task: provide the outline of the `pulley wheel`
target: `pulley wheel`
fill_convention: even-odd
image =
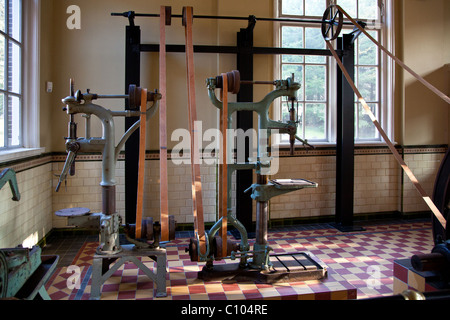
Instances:
[[[238,94],[240,90],[240,86],[241,82],[240,77],[240,72],[236,70],[227,73],[228,92],[234,94]],[[217,78],[216,76],[216,87],[222,89],[223,89],[223,78],[222,76],[218,76]]]
[[[129,86],[129,93],[128,91],[129,99],[129,108],[133,110],[139,108],[141,104],[141,88],[137,87],[137,86],[132,84],[132,85]]]
[[[433,234],[435,245],[447,240],[450,240],[449,219],[448,219],[450,211],[450,149],[446,154],[442,162],[439,170],[437,176],[434,188],[433,197],[433,201],[436,206],[445,218],[446,222],[446,228],[444,228],[438,219],[434,215],[432,216]]]
[[[222,256],[223,246],[223,241],[221,236],[215,236],[213,240],[213,245],[212,243],[213,249],[213,253],[215,260],[221,260],[225,258],[227,258]],[[234,244],[231,240],[227,240],[227,256],[230,256],[232,251],[237,251],[238,249],[238,245]]]
[[[192,262],[198,262],[199,258],[198,253],[198,242],[196,239],[192,238],[190,238],[189,246],[185,251],[189,253],[190,258]]]
[[[187,8],[185,7],[183,7],[182,12],[182,26],[186,26],[185,27],[187,26]],[[193,13],[193,8],[192,10],[192,15]]]
[[[165,9],[165,24],[166,26],[170,26],[171,25],[172,11],[172,7],[168,6],[166,6]]]
[[[326,41],[330,41],[335,40],[339,36],[342,29],[343,23],[343,14],[336,5],[330,5],[326,10],[323,16],[321,29],[323,37]]]

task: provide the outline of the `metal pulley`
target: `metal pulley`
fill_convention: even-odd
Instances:
[[[223,249],[223,242],[222,237],[218,236],[215,236],[213,240],[212,247],[212,253],[216,261],[217,260],[221,260],[227,257],[231,256],[232,251],[236,251],[235,252],[240,250],[240,247],[238,243],[234,243],[230,240],[227,240],[227,247],[226,245],[227,250],[226,257],[224,257],[222,251],[223,253],[222,247]]]
[[[228,91],[230,93],[234,94],[238,94],[240,90],[241,80],[239,71],[235,70],[232,71],[227,73]],[[223,77],[221,76],[217,76],[216,79],[216,87],[220,89],[224,88],[223,87]]]
[[[331,41],[337,39],[342,29],[344,21],[343,14],[336,5],[330,5],[326,10],[323,15],[322,24],[321,28],[323,37],[327,41]]]
[[[142,88],[135,85],[130,85],[129,87],[129,91],[128,96],[124,97],[128,98],[129,104],[129,108],[132,109],[138,109],[141,105]],[[147,94],[147,100],[148,102],[152,101],[156,101],[161,99],[161,95],[157,92],[156,91],[152,92],[150,90]]]
[[[155,235],[159,238],[161,231],[161,226],[158,221],[154,222],[152,217],[149,217],[142,219],[141,227],[141,231],[142,237],[148,241],[158,240],[160,239],[155,239]],[[175,238],[176,223],[174,215],[169,215],[169,227],[168,225],[169,233],[169,240],[174,240]],[[136,225],[134,224],[126,224],[125,231],[130,238],[134,239],[135,235]]]

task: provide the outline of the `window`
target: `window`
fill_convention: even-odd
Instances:
[[[284,79],[294,74],[296,81],[302,85],[298,93],[298,136],[314,144],[336,143],[335,132],[336,70],[337,66],[333,57],[317,56],[284,55],[279,58],[277,66],[277,75]],[[393,64],[381,55],[379,48],[362,33],[355,42],[355,83],[380,122],[387,130],[388,134],[392,136],[392,129],[390,111],[390,76]],[[385,9],[387,0],[278,0],[278,17],[321,21],[326,8],[333,3],[339,4],[352,18],[368,23],[366,29],[372,37],[389,49],[388,16]],[[327,49],[320,29],[321,25],[316,23],[298,23],[284,22],[279,24],[277,40],[280,47],[288,48]],[[355,141],[364,143],[381,142],[381,137],[362,107],[358,102],[355,94]],[[289,106],[287,101],[282,101],[277,107],[279,120],[285,121],[289,119]],[[280,134],[280,144],[288,143],[289,136]],[[345,24],[342,33],[352,32],[353,28],[347,29]]]
[[[0,162],[10,161],[26,157],[38,155],[45,150],[40,147],[39,120],[39,85],[40,81],[39,70],[39,54],[40,14],[41,0],[0,0]]]
[[[0,2],[0,148],[16,148],[22,146],[22,106],[23,102],[22,89],[22,57],[23,53],[22,20],[22,0],[4,0]]]

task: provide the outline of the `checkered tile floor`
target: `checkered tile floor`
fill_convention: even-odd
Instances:
[[[327,227],[309,230],[291,231],[270,231],[268,239],[275,254],[302,252],[309,252],[327,266],[328,275],[325,279],[310,281],[272,284],[244,283],[224,283],[217,281],[207,282],[197,279],[197,273],[205,264],[191,262],[185,250],[189,242],[189,238],[178,238],[167,245],[167,297],[157,300],[213,300],[290,299],[319,300],[360,299],[393,295],[393,260],[409,258],[414,254],[432,252],[432,228],[429,222],[418,221],[368,226],[365,231],[343,233],[333,228]],[[75,274],[65,266],[58,267],[46,286],[48,293],[53,300],[89,300],[93,256],[98,243],[94,242],[85,242],[73,262],[81,274],[79,289],[69,287]],[[102,289],[102,300],[155,300],[153,282],[132,263],[126,263],[107,280]],[[153,260],[143,256],[142,261],[149,267],[153,267]],[[215,263],[235,263],[233,260]]]

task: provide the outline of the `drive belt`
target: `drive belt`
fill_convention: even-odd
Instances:
[[[415,187],[423,199],[442,226],[446,230],[446,220],[434,203],[420,184],[418,180],[403,159],[388,137],[382,127],[358,89],[347,71],[338,55],[334,49],[330,41],[325,39],[327,45],[333,56],[337,62],[343,74],[352,88],[358,99],[378,131],[387,144],[390,150],[401,167]],[[381,45],[374,39],[353,19],[339,6],[336,5],[337,9],[343,13],[352,23],[382,50],[410,73],[417,79],[450,104],[450,99],[413,71]]]
[[[192,188],[192,193],[194,220],[194,225],[195,233],[198,239],[199,253],[205,255],[207,250],[206,247],[206,238],[204,226],[203,206],[202,195],[202,186],[200,169],[199,144],[196,131],[197,112],[196,107],[195,82],[194,56],[193,41],[193,33],[192,29],[193,21],[193,7],[183,7],[183,18],[182,22],[185,29],[186,53],[187,79],[188,110],[189,116],[189,129],[191,137],[191,166]]]
[[[135,235],[136,239],[142,238],[142,226],[143,206],[145,175],[145,165],[146,143],[146,128],[147,124],[146,117],[146,110],[147,98],[148,90],[143,88],[141,92],[140,121],[140,134],[139,151],[138,174],[137,200],[136,213],[136,220]]]
[[[166,25],[170,25],[170,15],[171,7],[160,6],[160,42],[159,65],[160,69],[159,76],[159,86],[162,97],[160,101],[159,114],[159,129],[160,151],[160,208],[161,230],[161,241],[169,241],[169,215],[168,192],[167,152],[167,127],[166,123],[167,119],[167,89],[166,85],[167,79],[166,48]]]

